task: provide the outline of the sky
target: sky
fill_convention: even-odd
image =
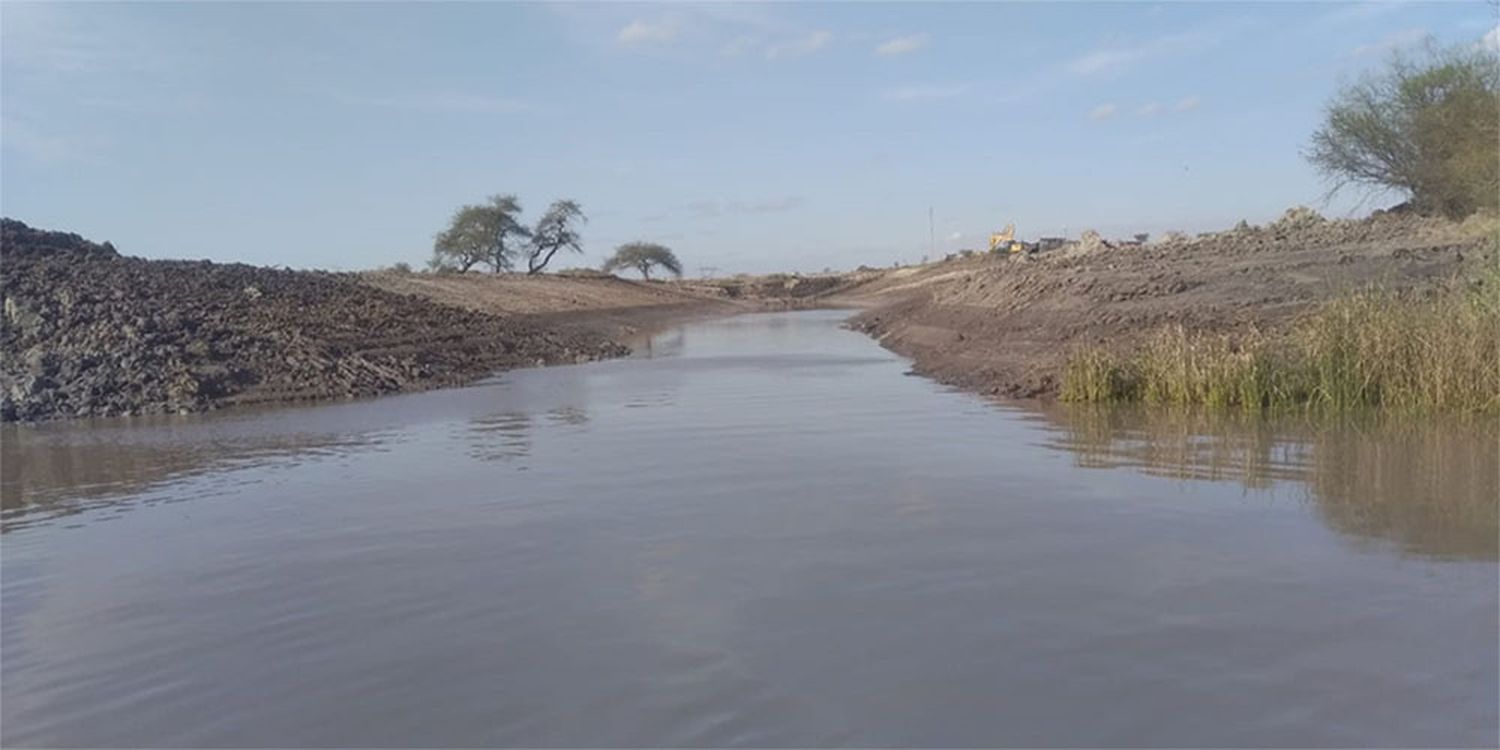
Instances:
[[[1402,49],[1431,37],[1441,44],[1500,44],[1494,2],[1392,3],[920,3],[754,4],[302,3],[42,4],[0,2],[0,212],[35,226],[76,232],[134,255],[351,270],[407,262],[419,267],[456,206],[514,192],[532,220],[555,198],[575,198],[587,212],[583,254],[558,258],[557,267],[596,266],[620,242],[661,241],[678,252],[689,275],[883,266],[986,245],[988,234],[1012,222],[1026,239],[1096,229],[1109,236],[1225,228],[1242,219],[1259,224],[1300,203],[1343,217],[1392,203],[1390,196],[1326,196],[1326,185],[1300,156],[1330,94]]]

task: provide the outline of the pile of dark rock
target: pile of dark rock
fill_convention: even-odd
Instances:
[[[352,275],[193,261],[157,261],[121,256],[110,244],[95,244],[73,234],[38,230],[7,218],[0,227],[0,291],[4,301],[0,323],[0,419],[11,421],[198,411],[231,404],[365,396],[463,382],[509,367],[620,356],[625,348],[588,332],[542,330],[526,323],[364,286]]]

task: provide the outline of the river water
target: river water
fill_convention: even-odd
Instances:
[[[840,325],[839,312],[744,315],[653,335],[636,359],[508,373],[472,387],[335,405],[4,430],[0,706],[5,746],[494,746],[1497,745],[1500,440],[1493,425],[1265,422],[1117,410],[1023,409],[998,405],[906,374],[907,363]]]

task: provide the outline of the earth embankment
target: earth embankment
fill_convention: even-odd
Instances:
[[[1339,294],[1371,287],[1417,293],[1445,284],[1483,263],[1495,264],[1492,227],[1385,212],[1362,220],[1326,220],[1307,210],[1294,210],[1273,224],[1137,246],[1112,246],[1094,239],[1031,257],[978,256],[894,271],[832,300],[867,307],[850,325],[876,337],[887,347],[913,359],[917,372],[963,388],[1014,398],[1055,396],[1067,356],[1081,345],[1126,349],[1164,326],[1177,324],[1194,331],[1228,331],[1250,326],[1272,332]]]
[[[73,234],[39,230],[5,219],[0,244],[4,312],[0,337],[0,416],[9,421],[187,412],[232,405],[367,396],[456,384],[512,367],[584,361],[629,353],[614,334],[651,323],[664,314],[704,313],[705,298],[664,292],[612,278],[457,279],[434,291],[415,282],[370,282],[366,275],[287,270],[211,262],[148,260],[120,255],[110,244],[97,244]]]

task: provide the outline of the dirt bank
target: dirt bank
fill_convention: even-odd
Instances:
[[[1265,228],[1243,226],[1227,232],[1136,247],[1109,247],[1096,243],[1082,243],[1031,258],[980,257],[887,272],[879,279],[837,296],[832,301],[868,307],[851,325],[879,338],[882,344],[914,360],[916,371],[956,386],[1009,397],[1043,397],[1056,394],[1061,367],[1070,351],[1083,343],[1123,348],[1165,325],[1178,323],[1195,330],[1228,330],[1251,325],[1271,331],[1337,294],[1371,285],[1397,289],[1422,289],[1453,277],[1460,269],[1493,255],[1493,243],[1479,231],[1441,220],[1386,214],[1356,221],[1325,221],[1307,212],[1292,212]]]
[[[881,277],[883,272],[747,275],[729,278],[646,281],[629,280],[602,273],[579,272],[537,276],[514,274],[418,274],[383,271],[362,274],[362,281],[381,289],[404,294],[416,294],[443,304],[493,314],[527,317],[555,326],[578,325],[618,337],[704,315],[828,306],[838,304],[836,298]]]
[[[664,314],[702,313],[702,299],[662,293],[613,279],[536,279],[504,284],[483,280],[495,293],[444,305],[438,293],[405,294],[398,283],[370,284],[357,275],[269,269],[245,265],[135,259],[71,234],[42,231],[6,219],[0,241],[4,311],[0,340],[0,417],[7,421],[196,411],[237,404],[364,396],[456,384],[515,366],[583,361],[628,353],[611,334],[662,321]],[[453,294],[468,294],[468,279],[445,282]],[[489,310],[472,300],[501,299]]]
[[[548,328],[602,335],[618,340],[646,330],[705,315],[728,314],[759,309],[754,305],[685,282],[647,282],[622,279],[606,274],[525,275],[519,274],[418,274],[383,271],[361,274],[362,282],[388,292],[419,296],[444,305],[531,323]]]

